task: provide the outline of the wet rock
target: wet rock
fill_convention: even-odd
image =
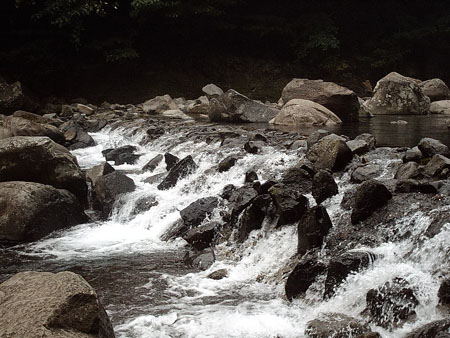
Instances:
[[[65,145],[71,150],[93,146],[95,145],[94,139],[77,124],[73,121],[69,121],[60,126],[60,130],[64,133]]]
[[[319,104],[309,100],[299,99],[293,99],[286,103],[276,117],[270,121],[271,124],[280,125],[315,126],[336,125],[342,123],[341,119],[331,111],[325,107]]]
[[[285,286],[285,290],[287,298],[290,301],[295,298],[304,294],[313,283],[320,274],[324,273],[326,269],[324,265],[320,262],[319,262],[315,256],[310,255],[302,258],[299,264],[297,264],[293,271],[290,274],[286,282]]]
[[[221,197],[226,200],[229,200],[233,193],[236,189],[236,188],[233,184],[229,184],[224,187],[222,192]]]
[[[211,99],[209,117],[211,121],[216,122],[268,122],[278,114],[279,110],[265,105],[265,104],[252,100],[234,90],[230,89],[219,97]]]
[[[355,201],[351,216],[351,220],[352,224],[356,224],[361,221],[369,217],[373,212],[381,207],[386,204],[388,200],[392,198],[392,195],[386,187],[386,186],[379,182],[375,180],[369,180],[362,183],[357,189],[355,195]]]
[[[347,88],[343,87],[331,82],[325,82],[321,80],[294,79],[286,85],[282,92],[282,99],[284,103],[286,103],[293,99],[297,99],[310,100],[319,104],[327,108],[339,117],[343,121],[357,121],[358,119],[359,103],[357,95],[352,91]]]
[[[375,255],[369,252],[365,251],[349,251],[337,257],[331,259],[328,266],[327,275],[325,283],[325,287],[324,298],[327,298],[333,295],[335,291],[335,288],[339,287],[344,281],[350,273],[355,272],[361,271],[363,269],[368,267],[370,263],[376,259]]]
[[[406,335],[405,338],[448,338],[448,332],[450,328],[450,318],[434,321],[423,326]]]
[[[420,83],[419,86],[422,90],[426,96],[430,98],[431,102],[436,101],[450,99],[450,91],[445,82],[440,79],[436,78],[434,79],[428,80]]]
[[[443,305],[450,305],[450,278],[446,278],[448,279],[443,280],[438,291],[439,303]]]
[[[209,99],[205,96],[201,96],[196,100],[189,104],[188,103],[187,109],[188,113],[193,114],[204,114],[208,115],[209,111]]]
[[[86,171],[86,177],[94,184],[96,183],[99,177],[106,175],[115,171],[115,170],[109,163],[105,162],[91,168]]]
[[[251,133],[249,137],[249,140],[252,141],[260,141],[266,143],[268,142],[267,137],[260,133]]]
[[[109,149],[102,151],[102,153],[105,157],[107,161],[114,161],[115,165],[130,164],[134,164],[136,161],[140,156],[133,153],[138,149],[134,146],[128,145],[114,149]]]
[[[300,163],[295,166],[288,169],[284,174],[282,178],[281,183],[282,183],[291,189],[297,190],[299,193],[306,194],[310,193],[312,189],[312,177],[308,171],[301,168],[304,166]]]
[[[409,161],[419,162],[422,158],[423,157],[422,153],[417,146],[407,150],[403,159],[403,162],[411,162]]]
[[[328,198],[337,194],[338,194],[338,187],[331,173],[325,170],[320,170],[313,176],[312,190],[312,194],[318,205],[324,201]]]
[[[353,140],[358,141],[365,141],[368,145],[369,146],[369,150],[374,150],[376,147],[376,139],[372,134],[368,133],[364,133],[359,135]]]
[[[258,196],[258,192],[252,187],[247,185],[241,187],[232,191],[231,195],[229,198],[230,207],[232,210],[232,223],[235,223],[239,214]]]
[[[214,210],[218,205],[218,197],[207,197],[205,198],[201,198],[192,203],[185,208],[180,211],[180,214],[184,222],[185,227],[186,231],[193,228],[200,226],[206,217],[210,216]]]
[[[25,181],[34,182],[51,185],[59,189],[66,189],[73,193],[79,200],[83,204],[87,202],[87,192],[88,190],[84,175],[78,165],[75,157],[65,148],[46,137],[28,137],[18,136],[0,140],[0,182],[9,181]]]
[[[430,100],[424,93],[415,80],[401,75],[397,73],[393,72],[379,80],[375,88],[373,97],[364,104],[368,111],[374,115],[399,115],[422,114],[426,114],[429,112],[430,104]]]
[[[0,285],[0,293],[2,297],[0,301],[0,325],[2,333],[5,337],[47,337],[51,338],[66,337],[74,338],[91,337],[115,338],[113,328],[100,300],[95,291],[82,277],[74,273],[66,271],[57,273],[29,271],[18,273]]]
[[[381,169],[379,165],[373,164],[366,164],[368,165],[359,166],[352,172],[351,177],[351,181],[355,183],[359,183],[378,177],[380,174]]]
[[[326,130],[320,129],[316,131],[315,131],[308,136],[307,141],[307,147],[308,149],[312,147],[315,144],[319,142],[319,140],[326,136],[330,135],[330,132]]]
[[[208,278],[216,280],[220,280],[224,278],[228,277],[228,271],[225,269],[219,269],[209,274],[207,277]]]
[[[162,127],[158,127],[152,126],[147,129],[146,132],[147,135],[150,140],[154,140],[157,139],[163,135],[164,135],[165,131]]]
[[[395,278],[382,286],[368,291],[366,299],[367,308],[372,320],[379,326],[389,329],[395,325],[399,325],[403,321],[415,313],[414,309],[419,303],[407,281],[401,278]]]
[[[101,211],[104,219],[108,218],[112,210],[114,203],[119,197],[120,195],[131,192],[135,190],[135,185],[133,180],[127,176],[121,173],[115,171],[109,174],[99,177],[96,181],[94,188],[94,208]]]
[[[229,155],[218,164],[218,170],[219,172],[223,172],[227,171],[232,167],[234,166],[237,161],[240,157],[237,155]]]
[[[296,190],[282,183],[277,183],[271,187],[268,191],[272,198],[276,209],[276,213],[278,218],[277,226],[280,226],[293,223],[298,222],[302,216],[308,208],[309,204],[308,199]]]
[[[408,162],[406,163],[401,165],[398,169],[395,175],[395,179],[404,180],[418,178],[421,176],[419,169],[419,165],[415,162]]]
[[[206,270],[213,264],[215,260],[215,256],[213,251],[211,248],[207,249],[206,249],[199,252],[196,250],[188,250],[185,255],[184,258],[184,262],[188,265],[197,268],[201,270]]]
[[[256,181],[258,181],[258,176],[256,172],[254,171],[248,171],[250,172],[246,172],[245,177],[245,183],[252,183]]]
[[[298,253],[301,255],[312,249],[321,247],[329,231],[332,227],[332,223],[326,210],[323,206],[315,206],[304,213],[298,224]]]
[[[166,95],[162,96],[156,96],[156,97],[145,102],[143,104],[142,108],[145,113],[154,114],[158,114],[168,110],[174,109],[178,109],[178,106],[169,95]]]
[[[346,191],[345,192],[341,201],[340,206],[345,210],[349,210],[353,208],[354,207],[355,199],[356,189],[350,189]]]
[[[267,194],[261,195],[253,199],[249,206],[244,210],[238,223],[237,242],[242,243],[247,239],[250,232],[254,230],[261,229],[263,222],[266,217],[273,218],[273,205],[271,196]]]
[[[437,154],[445,156],[450,156],[450,152],[448,147],[438,140],[437,140],[430,138],[424,138],[419,141],[418,147],[424,156],[430,158]]]
[[[5,240],[15,242],[26,242],[38,240],[56,230],[76,225],[87,221],[87,217],[75,196],[66,190],[56,189],[52,186],[31,182],[25,182],[14,181],[0,183],[0,240]]]
[[[259,143],[253,141],[249,141],[244,144],[244,150],[248,153],[252,154],[256,154],[260,152],[261,152],[261,148]]]
[[[154,171],[159,164],[160,163],[161,163],[164,158],[165,157],[161,154],[158,154],[148,162],[146,163],[142,169],[142,171],[146,172],[150,172]]]
[[[183,120],[187,121],[190,120],[194,120],[193,118],[188,115],[184,113],[179,109],[169,109],[171,110],[167,110],[161,113],[161,115],[169,118]]]
[[[149,210],[153,207],[158,205],[158,202],[154,196],[141,196],[135,203],[135,205],[131,213],[134,216],[140,214]]]
[[[181,237],[185,240],[193,247],[198,250],[202,250],[207,248],[211,246],[214,242],[218,229],[220,225],[213,222],[208,224],[198,226],[189,230]]]
[[[347,146],[349,147],[353,154],[360,155],[361,155],[369,151],[369,146],[365,140],[358,140],[354,139],[356,140],[351,140],[346,142]]]
[[[446,169],[450,169],[450,159],[444,156],[437,154],[432,157],[432,158],[425,167],[424,170],[425,174],[431,177],[437,177],[441,175],[442,173],[443,178],[448,178],[446,177],[450,175],[449,174],[448,170],[447,171],[447,175],[444,174],[445,169]]]
[[[214,84],[206,84],[202,89],[203,93],[205,93],[206,94],[208,98],[218,97],[224,94],[223,90],[221,88]]]
[[[164,158],[166,165],[167,172],[168,171],[170,171],[180,160],[177,156],[173,155],[170,153],[166,153],[164,154]]]
[[[11,84],[7,84],[6,82],[0,81],[0,114],[8,115],[12,114],[16,111],[21,109],[24,103],[24,99],[25,99],[20,82],[16,82]]]
[[[79,112],[88,116],[89,116],[95,113],[95,109],[91,107],[84,104],[78,103],[77,105],[76,103],[76,108]]]
[[[160,173],[151,176],[145,179],[144,178],[144,183],[153,184],[160,184],[166,176],[166,174],[164,173]]]
[[[56,126],[59,124],[63,124],[61,123],[63,122],[55,117],[51,118],[47,116],[43,116],[26,111],[22,110],[18,110],[13,113],[12,116],[17,117],[23,118],[30,121],[37,123],[44,124],[48,124]]]
[[[370,332],[370,328],[360,320],[340,313],[323,313],[318,318],[308,322],[306,328],[305,333],[306,337],[313,338],[343,338],[356,337],[359,335]]]
[[[314,163],[315,170],[326,169],[333,171],[333,172],[341,170],[352,160],[353,156],[352,152],[342,138],[336,135],[332,134],[322,138],[319,142],[313,145],[308,151],[306,155],[307,159]]]
[[[179,180],[184,178],[193,173],[198,167],[193,160],[192,156],[188,155],[177,163],[174,167],[171,168],[168,174],[164,179],[158,186],[158,190],[166,190],[171,188],[175,186]]]

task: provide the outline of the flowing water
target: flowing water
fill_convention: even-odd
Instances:
[[[396,277],[402,277],[410,283],[420,303],[416,309],[417,319],[391,332],[372,325],[384,337],[399,338],[416,327],[444,316],[437,308],[437,293],[442,275],[449,272],[450,219],[445,224],[440,233],[431,238],[423,236],[431,221],[431,215],[438,211],[450,211],[450,206],[441,206],[425,211],[418,205],[410,205],[402,218],[398,219],[396,231],[391,240],[372,248],[363,248],[380,255],[367,270],[350,275],[334,296],[326,301],[322,300],[323,279],[312,285],[304,298],[289,303],[284,296],[284,284],[288,271],[283,270],[297,250],[297,237],[295,224],[271,231],[255,230],[243,244],[225,242],[215,248],[217,260],[207,271],[199,271],[186,266],[182,261],[185,243],[182,239],[167,242],[159,239],[180,217],[179,211],[199,198],[219,195],[226,184],[242,185],[247,170],[255,170],[262,181],[280,178],[285,169],[295,164],[304,155],[296,150],[283,150],[269,146],[264,146],[260,155],[245,154],[228,172],[220,173],[209,171],[223,158],[238,151],[234,147],[223,148],[216,142],[193,142],[180,131],[166,134],[157,140],[145,146],[140,145],[143,134],[131,134],[120,128],[113,131],[108,129],[92,134],[98,146],[74,151],[82,168],[89,168],[104,161],[101,150],[134,143],[142,156],[135,165],[114,166],[116,170],[125,170],[136,183],[137,189],[123,197],[108,221],[84,224],[54,234],[38,242],[4,250],[2,254],[3,267],[2,280],[15,272],[29,269],[53,271],[70,270],[81,274],[97,289],[110,315],[118,337],[303,337],[307,322],[325,312],[338,312],[361,318],[367,291]],[[153,174],[165,171],[165,164],[160,164],[152,174],[142,173],[138,170],[153,157],[167,151],[181,158],[191,154],[199,167],[194,174],[182,180],[172,189],[161,191],[153,184],[144,183],[144,179]],[[336,230],[347,225],[349,213],[339,206],[345,191],[352,187],[347,173],[336,178],[340,193],[324,202]],[[384,167],[382,178],[393,178],[395,165],[401,162],[398,156],[387,159],[373,156],[373,161]],[[133,209],[137,201],[144,196],[154,196],[159,203],[146,212],[134,215]],[[219,280],[205,278],[209,273],[219,269],[227,269],[229,277]],[[219,219],[224,201],[209,218]],[[309,195],[311,206],[316,203]]]

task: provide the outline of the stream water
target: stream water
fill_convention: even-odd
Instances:
[[[428,238],[423,235],[431,221],[430,215],[438,210],[423,211],[420,205],[410,205],[397,224],[397,235],[376,247],[366,248],[381,256],[366,270],[350,275],[335,296],[326,301],[322,300],[323,283],[315,282],[303,299],[289,302],[284,298],[284,282],[287,272],[282,270],[297,250],[297,237],[295,224],[274,231],[254,230],[243,244],[226,242],[215,247],[217,260],[207,271],[199,271],[184,265],[183,260],[185,242],[181,239],[167,242],[159,239],[180,217],[179,211],[199,198],[219,195],[226,184],[242,185],[246,171],[255,170],[262,181],[279,178],[285,169],[297,163],[301,156],[297,150],[282,150],[269,146],[264,146],[260,155],[247,154],[225,173],[208,173],[220,160],[237,151],[233,148],[220,148],[218,143],[195,142],[184,138],[180,132],[167,133],[157,140],[144,146],[139,145],[143,134],[132,135],[123,129],[106,130],[92,134],[98,145],[74,151],[82,168],[89,168],[104,161],[101,150],[129,144],[137,145],[141,157],[135,165],[114,166],[116,170],[126,170],[137,186],[137,190],[123,197],[108,221],[84,224],[56,233],[38,242],[6,249],[0,253],[1,265],[0,282],[18,271],[31,270],[61,271],[69,270],[79,273],[95,287],[111,317],[117,337],[284,337],[303,337],[306,323],[324,312],[338,312],[361,318],[367,291],[396,277],[402,277],[410,283],[420,303],[416,309],[417,319],[391,332],[372,325],[384,337],[400,338],[413,329],[443,316],[436,307],[438,300],[437,294],[442,274],[449,271],[450,218],[436,237]],[[165,172],[165,164],[160,164],[153,174],[139,172],[143,165],[156,155],[169,151],[180,158],[191,154],[199,167],[194,174],[182,180],[172,189],[161,191],[153,184],[144,183],[145,178],[159,172]],[[336,178],[340,193],[324,202],[336,230],[346,225],[349,211],[340,208],[340,202],[346,190],[352,187],[347,173]],[[382,178],[393,178],[395,165],[402,161],[397,157],[387,159],[374,156],[372,160],[383,167]],[[136,201],[144,196],[154,196],[159,203],[146,212],[134,215],[133,211]],[[205,278],[209,273],[219,269],[227,269],[229,277],[219,280]],[[220,217],[220,207],[211,216],[212,220]],[[412,145],[408,138],[396,145]],[[444,142],[448,143],[448,132],[438,130],[443,133]],[[439,206],[441,212],[443,207],[450,215],[450,206]],[[396,143],[387,137],[385,144]],[[403,239],[401,233],[412,233]],[[316,203],[309,195],[311,206]]]

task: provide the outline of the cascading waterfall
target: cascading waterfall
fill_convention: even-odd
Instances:
[[[136,292],[149,301],[133,305],[114,304],[106,307],[116,319],[114,328],[120,337],[303,337],[306,323],[324,312],[337,312],[360,318],[364,309],[367,291],[396,277],[401,277],[409,282],[419,301],[416,320],[391,331],[372,325],[373,330],[381,333],[383,337],[401,338],[413,329],[433,320],[442,318],[442,314],[437,310],[439,281],[439,273],[448,268],[450,235],[450,221],[445,224],[440,233],[430,239],[423,235],[431,221],[430,212],[421,210],[420,205],[410,205],[405,217],[398,220],[391,240],[373,248],[359,246],[358,250],[367,250],[379,257],[366,270],[351,274],[329,300],[322,300],[323,280],[316,281],[309,289],[305,297],[289,303],[284,297],[284,281],[288,272],[283,269],[297,250],[297,232],[295,224],[271,231],[263,230],[253,231],[243,244],[222,243],[215,248],[217,260],[208,270],[199,272],[191,269],[186,273],[178,273],[153,265],[155,275],[137,288]],[[119,128],[114,130],[108,129],[92,134],[97,146],[74,151],[82,168],[87,169],[104,161],[101,150],[129,144],[135,145],[142,155],[136,164],[115,166],[115,170],[123,170],[136,182],[137,190],[122,197],[116,205],[109,220],[77,226],[25,247],[26,254],[46,257],[51,261],[75,261],[86,262],[124,255],[156,255],[163,258],[165,252],[181,252],[185,242],[180,239],[166,242],[159,239],[179,218],[179,211],[200,198],[219,195],[226,184],[242,185],[246,171],[255,170],[262,181],[279,178],[284,170],[298,162],[300,158],[296,150],[282,150],[264,146],[260,155],[245,154],[229,171],[221,173],[208,171],[222,159],[237,152],[236,147],[223,148],[217,143],[195,142],[176,133],[168,133],[146,146],[139,145],[144,134],[136,133],[131,136],[124,130]],[[194,174],[180,180],[174,188],[162,191],[143,181],[151,174],[138,172],[143,165],[156,155],[169,151],[180,158],[191,154],[199,167]],[[347,211],[341,208],[340,203],[345,192],[352,187],[350,176],[346,173],[336,179],[339,187],[339,194],[330,198],[324,203],[335,228],[343,227]],[[401,160],[397,158],[375,160],[383,169],[381,177],[392,178],[395,172],[392,167]],[[134,214],[135,202],[144,197],[154,197],[158,204],[145,212]],[[205,278],[208,274],[219,269],[226,269],[229,277],[219,280]],[[164,286],[157,301],[151,300],[157,283]],[[165,164],[160,164],[151,175],[165,171]],[[220,207],[210,216],[212,220],[220,217]],[[130,313],[129,317],[117,315],[119,311]],[[442,210],[450,214],[449,205]],[[310,204],[315,205],[314,200],[309,196]],[[323,247],[322,251],[325,256],[327,248]],[[407,231],[410,235],[402,238]]]

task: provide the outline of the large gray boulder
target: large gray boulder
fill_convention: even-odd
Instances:
[[[13,116],[7,116],[3,118],[0,117],[0,127],[4,128],[8,131],[7,135],[6,133],[1,136],[2,139],[7,137],[18,136],[46,136],[56,142],[63,145],[65,140],[62,132],[56,127],[52,125],[44,123],[37,122],[27,119],[21,117]]]
[[[336,125],[342,123],[341,119],[335,115],[332,111],[319,104],[309,100],[299,99],[293,99],[284,105],[279,114],[275,118],[270,121],[270,123],[278,125],[297,125],[304,126],[315,125],[313,126]]]
[[[24,103],[24,96],[22,91],[21,82],[16,82],[11,84],[7,84],[7,83],[0,80],[0,114],[11,115],[17,110],[21,109]]]
[[[49,137],[34,137],[18,136],[0,140],[0,182],[11,181],[21,181],[36,182],[51,185],[56,188],[70,190],[83,204],[87,199],[87,186],[84,175],[78,165],[76,158],[64,147],[54,142]]]
[[[374,90],[374,94],[372,98],[364,103],[365,108],[373,115],[400,115],[423,114],[427,114],[430,109],[430,100],[425,94],[417,82],[417,80],[403,76],[395,72],[392,72],[380,80],[378,82]]]
[[[35,337],[58,338],[115,338],[114,332],[109,319],[94,289],[80,276],[74,273],[66,271],[57,273],[29,271],[18,273],[0,285],[0,336],[5,337],[15,337],[30,338]]]
[[[51,186],[38,183],[13,181],[0,183],[0,240],[4,240],[14,242],[25,242],[37,240],[47,235],[53,231],[79,224],[87,221],[87,217],[75,196],[66,190],[56,189]]]
[[[431,103],[430,108],[430,112],[433,114],[437,114],[450,115],[450,100],[439,100],[441,101],[436,101]]]
[[[431,79],[420,83],[419,85],[422,90],[423,90],[424,94],[430,98],[431,102],[450,99],[450,91],[447,85],[441,79],[435,78],[436,79]]]
[[[202,89],[203,93],[205,93],[206,94],[208,98],[218,97],[225,93],[223,91],[221,88],[214,84],[206,84]]]
[[[432,157],[437,154],[445,156],[450,156],[450,151],[449,147],[444,144],[440,141],[432,138],[424,138],[419,141],[418,146],[419,149],[425,157]]]
[[[334,134],[332,134],[322,138],[308,150],[306,155],[307,159],[314,163],[315,170],[325,169],[333,171],[333,172],[341,170],[352,160],[353,154],[343,138]]]
[[[340,313],[323,313],[317,318],[307,323],[305,333],[306,337],[313,338],[342,338],[357,337],[362,334],[370,332],[370,329],[368,325],[360,320]]]
[[[209,117],[211,121],[218,122],[268,122],[276,116],[279,112],[279,110],[268,106],[262,103],[250,99],[234,90],[230,89],[222,95],[220,97],[212,98],[210,102],[210,106]]]
[[[168,110],[175,109],[179,109],[179,107],[178,106],[170,96],[166,94],[167,95],[160,96],[156,96],[155,98],[148,100],[144,102],[142,108],[145,113],[154,114],[158,114]]]
[[[325,107],[334,113],[344,122],[351,121],[357,121],[359,116],[359,111],[360,105],[357,95],[349,89],[336,84],[332,82],[325,82],[321,80],[294,79],[285,86],[282,92],[282,101],[286,103],[293,99],[301,99],[313,101]]]

